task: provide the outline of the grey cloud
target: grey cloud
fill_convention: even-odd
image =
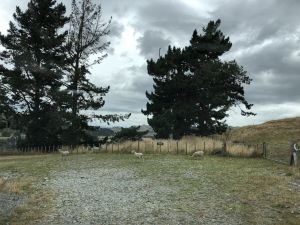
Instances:
[[[298,85],[300,82],[300,57],[291,58],[292,53],[300,50],[300,46],[299,39],[295,38],[300,36],[298,19],[298,10],[300,7],[300,1],[293,0],[289,1],[272,0],[266,1],[250,0],[244,1],[232,1],[225,3],[221,3],[212,14],[212,18],[220,18],[222,21],[221,30],[233,40],[237,39],[239,41],[233,42],[233,47],[231,52],[225,56],[226,59],[236,59],[239,64],[243,66],[253,80],[252,84],[246,87],[246,95],[249,102],[256,104],[269,104],[298,103],[300,99],[300,89]]]
[[[236,59],[240,65],[243,65],[248,72],[251,78],[253,78],[253,82],[250,87],[248,87],[246,92],[249,100],[253,103],[266,104],[276,103],[293,102],[298,103],[300,99],[300,87],[299,89],[300,77],[299,73],[300,71],[300,57],[295,54],[297,58],[291,58],[291,54],[295,51],[300,49],[299,43],[291,40],[285,40],[279,41],[278,40],[270,44],[253,53],[246,53]]]
[[[246,0],[244,1],[238,1],[222,2],[215,11],[212,12],[212,18],[220,18],[222,21],[222,30],[231,35],[240,35],[240,34],[250,30],[254,30],[257,32],[252,33],[253,37],[249,37],[253,42],[244,42],[244,44],[252,45],[256,43],[260,43],[264,40],[273,38],[291,32],[293,33],[299,25],[298,20],[298,13],[300,6],[300,1],[294,0],[289,1],[273,0],[266,1],[254,0]]]
[[[164,38],[164,34],[163,33],[159,31],[147,30],[142,37],[139,38],[138,41],[141,54],[145,56],[147,58],[157,58],[159,55],[159,49],[163,50],[161,52],[162,55],[166,50],[171,43],[172,42],[168,39]]]
[[[120,38],[122,34],[122,33],[124,30],[124,25],[123,25],[119,23],[115,20],[114,19],[110,25],[110,37]]]
[[[141,66],[134,66],[126,67],[121,70],[116,74],[111,75],[116,78],[121,74],[124,79],[115,79],[111,84],[111,89],[109,93],[105,99],[106,103],[104,109],[104,110],[108,111],[123,112],[140,113],[142,108],[146,108],[145,107],[147,100],[145,94],[146,90],[151,91],[152,89],[153,82],[149,75],[147,75],[146,65],[145,64]]]
[[[198,14],[185,4],[179,1],[162,1],[157,0],[149,2],[140,8],[137,15],[139,19],[132,22],[137,29],[141,30],[145,29],[145,24],[148,29],[159,30],[167,34],[179,39],[188,37],[191,37],[193,30],[200,27],[208,21],[199,14]]]

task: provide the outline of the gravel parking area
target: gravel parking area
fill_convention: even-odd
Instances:
[[[300,225],[300,195],[297,195],[300,176],[299,170],[260,159],[249,159],[207,156],[202,160],[193,160],[188,156],[166,155],[146,155],[144,162],[137,159],[132,155],[112,154],[82,154],[69,156],[65,161],[58,155],[51,155],[32,158],[31,157],[2,161],[0,165],[0,179],[7,180],[0,187],[0,193],[7,193],[0,196],[0,205],[2,212],[6,217],[0,216],[0,224],[26,225],[30,224],[47,225],[115,225],[149,224],[162,225],[196,224],[215,225],[253,225],[280,225],[284,224],[295,225]],[[19,196],[27,196],[20,200]],[[15,193],[21,193],[17,197]]]
[[[57,197],[53,205],[54,211],[39,224],[173,224],[242,224],[238,216],[233,214],[226,214],[221,209],[220,205],[226,198],[222,200],[213,197],[210,193],[213,189],[212,185],[200,171],[196,172],[189,170],[183,171],[182,178],[188,180],[193,180],[198,182],[200,187],[184,196],[186,185],[184,182],[173,185],[164,181],[163,174],[157,174],[157,179],[151,179],[151,177],[143,177],[132,168],[125,168],[116,166],[117,162],[113,161],[100,165],[89,163],[89,168],[85,168],[60,172],[55,172],[50,179],[45,179],[43,184],[57,193]],[[174,160],[171,162],[159,162],[163,163],[176,165],[180,161]],[[168,177],[171,181],[179,177]],[[158,163],[153,160],[144,163]],[[141,162],[134,161],[139,167]],[[228,195],[226,200],[230,200]]]

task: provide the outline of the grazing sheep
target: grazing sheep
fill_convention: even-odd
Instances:
[[[142,153],[138,153],[134,151],[130,152],[136,156],[134,157],[137,157],[139,159],[143,159],[144,162],[144,155]]]
[[[65,158],[71,153],[68,151],[59,150],[59,151],[63,160]]]
[[[197,151],[193,153],[192,156],[194,158],[203,158],[204,156],[204,151]]]

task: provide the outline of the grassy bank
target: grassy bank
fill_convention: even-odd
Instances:
[[[238,142],[242,142],[254,144],[260,144],[266,142],[271,144],[276,143],[284,143],[288,144],[292,139],[300,139],[300,117],[296,117],[294,118],[290,118],[278,120],[269,121],[265,123],[257,125],[240,127],[241,128],[236,128],[230,131],[228,134],[230,140]]]

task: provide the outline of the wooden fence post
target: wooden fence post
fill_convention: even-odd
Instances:
[[[138,153],[140,150],[140,141],[138,139]]]
[[[207,150],[206,149],[206,144],[204,140],[203,144],[204,146],[203,147],[203,151]]]
[[[151,153],[154,153],[154,142],[152,140],[152,146],[153,152]]]
[[[266,148],[266,144],[264,141],[262,145],[263,151],[263,158],[267,159],[265,158],[267,158]]]
[[[186,156],[188,153],[187,142],[186,143]]]
[[[227,153],[227,144],[225,140],[223,143],[223,149],[224,153]]]
[[[178,140],[176,143],[177,147],[177,151],[176,149],[178,155]]]

